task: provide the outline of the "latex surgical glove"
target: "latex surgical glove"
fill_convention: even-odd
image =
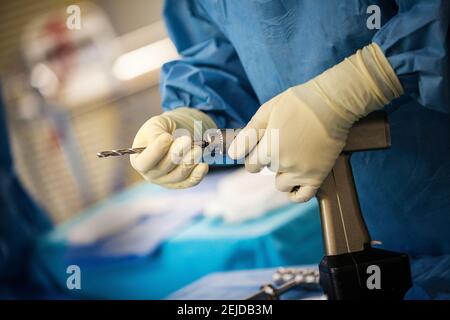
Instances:
[[[167,188],[178,189],[191,187],[197,185],[204,177],[208,171],[208,164],[200,162],[202,155],[202,147],[193,144],[193,139],[200,140],[202,136],[194,137],[194,134],[198,135],[209,129],[216,128],[214,121],[206,114],[198,110],[190,108],[182,107],[151,118],[140,128],[136,135],[133,143],[133,147],[147,147],[144,151],[139,154],[130,155],[131,166],[136,170],[148,181],[162,186]],[[176,133],[181,133],[178,129],[184,129],[184,134],[176,136]]]
[[[404,93],[402,87],[387,59],[377,44],[373,43],[358,51],[353,55],[304,84],[293,87],[278,95],[261,106],[248,124],[233,141],[228,151],[229,156],[234,159],[239,159],[245,156],[245,166],[249,172],[259,172],[265,165],[276,172],[276,186],[280,191],[289,192],[289,198],[296,202],[305,202],[312,198],[332,168],[338,156],[345,145],[349,130],[355,121],[380,108]]]

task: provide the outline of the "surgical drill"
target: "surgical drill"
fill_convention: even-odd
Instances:
[[[351,128],[346,145],[335,163],[334,167],[321,186],[317,194],[319,203],[325,255],[319,265],[319,279],[312,277],[312,281],[307,281],[305,277],[292,277],[277,287],[270,284],[263,285],[258,292],[247,298],[251,300],[266,299],[279,299],[280,295],[294,288],[306,288],[315,282],[319,282],[328,299],[333,300],[378,299],[402,299],[412,284],[408,255],[376,248],[370,246],[380,241],[372,241],[362,215],[350,164],[350,155],[355,152],[390,148],[390,132],[385,112],[375,112],[358,122]],[[313,274],[311,270],[299,268],[293,268],[292,274]]]
[[[350,155],[355,152],[385,149],[390,148],[390,132],[386,114],[382,110],[371,114],[357,122],[350,130],[345,147],[336,161],[334,167],[322,184],[317,194],[319,205],[325,255],[319,264],[320,284],[324,292],[330,300],[358,299],[402,299],[412,284],[409,257],[405,254],[372,247],[376,241],[372,241],[361,211],[350,163]],[[224,155],[231,142],[237,134],[238,130],[228,129],[219,129],[212,131],[204,140],[193,142],[203,148],[215,150]],[[117,156],[142,152],[145,148],[133,148],[100,152],[96,155],[100,157]]]
[[[320,277],[320,284],[328,298],[332,300],[353,299],[402,299],[412,284],[409,257],[405,254],[371,247],[372,241],[361,211],[350,163],[350,155],[356,152],[390,148],[390,132],[386,114],[382,111],[373,113],[358,122],[351,128],[346,145],[335,163],[334,167],[325,180],[319,190],[317,196],[319,203],[325,255],[319,265]]]

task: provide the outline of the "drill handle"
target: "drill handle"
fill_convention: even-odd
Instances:
[[[362,215],[354,183],[348,154],[343,153],[338,158],[333,169],[327,177],[318,192],[317,196],[320,208],[323,241],[325,248],[325,254],[328,256],[361,251],[366,247],[370,245],[371,239]]]
[[[370,245],[371,239],[362,215],[350,163],[350,157],[352,152],[390,148],[390,136],[389,127],[386,114],[382,110],[371,114],[357,122],[350,130],[346,145],[343,151],[338,158],[332,170],[323,183],[317,194],[321,215],[322,232],[323,236],[326,255],[336,255],[361,251]]]

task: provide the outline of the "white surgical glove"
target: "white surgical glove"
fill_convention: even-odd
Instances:
[[[208,164],[200,162],[202,154],[202,147],[193,144],[194,138],[194,133],[202,135],[205,130],[216,128],[214,121],[207,115],[199,110],[183,107],[162,114],[151,118],[140,128],[133,142],[133,147],[147,147],[141,154],[134,154],[130,156],[131,165],[148,181],[162,186],[167,188],[178,189],[191,187],[197,185],[204,177],[208,171]],[[176,129],[184,129],[186,134],[178,137],[173,136]],[[198,132],[194,132],[194,125],[198,128]],[[195,138],[201,139],[201,136]]]
[[[265,165],[277,172],[276,179],[276,186],[280,191],[289,192],[289,198],[296,202],[305,202],[312,198],[332,168],[338,156],[345,145],[349,130],[355,121],[371,112],[381,108],[392,100],[403,94],[403,89],[395,73],[378,45],[373,43],[358,51],[353,55],[309,81],[289,89],[262,105],[247,125],[233,141],[228,151],[229,156],[235,160],[246,156],[245,163],[248,172],[259,172]],[[297,186],[301,188],[292,189]]]

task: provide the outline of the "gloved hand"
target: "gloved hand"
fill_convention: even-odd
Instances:
[[[277,172],[276,179],[276,186],[280,191],[289,192],[289,198],[296,202],[304,202],[312,198],[332,168],[339,154],[345,145],[349,130],[355,121],[373,111],[381,108],[395,98],[399,97],[403,92],[402,86],[387,59],[377,44],[373,43],[306,83],[293,87],[278,95],[261,106],[248,124],[233,141],[228,151],[229,156],[234,159],[239,159],[245,156],[245,164],[248,171],[257,172],[266,166]],[[301,188],[292,190],[296,185]]]
[[[202,154],[202,148],[192,143],[194,139],[194,133],[201,134],[208,129],[216,128],[214,121],[204,113],[195,109],[183,107],[162,114],[151,118],[140,128],[133,142],[133,147],[147,147],[141,154],[134,154],[130,156],[131,165],[148,181],[162,186],[168,188],[178,189],[191,187],[197,185],[204,177],[208,171],[208,164],[200,162]],[[185,134],[178,137],[173,136],[176,129],[185,129]],[[201,128],[194,130],[194,126],[201,123]],[[200,141],[201,137],[195,137],[195,139]]]

